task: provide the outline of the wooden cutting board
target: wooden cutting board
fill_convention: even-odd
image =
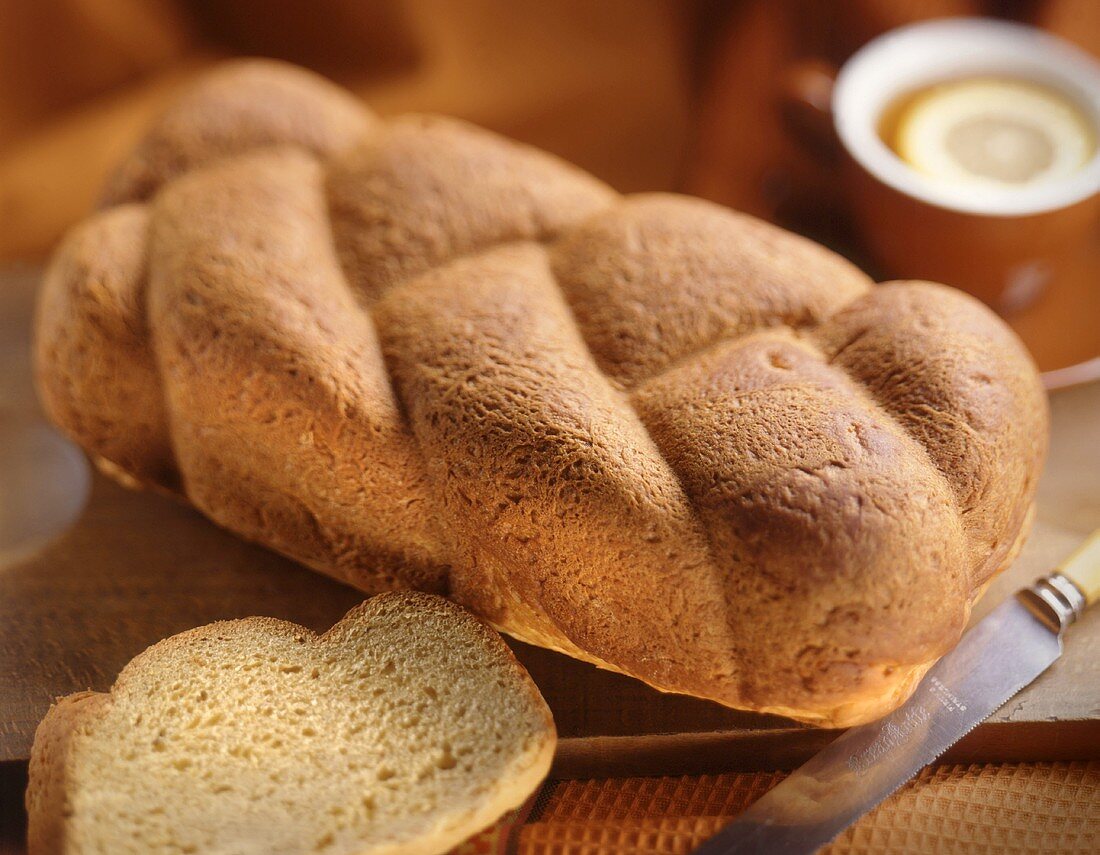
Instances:
[[[163,637],[212,620],[258,614],[289,619],[322,631],[362,598],[355,591],[223,532],[187,507],[161,496],[131,492],[85,469],[82,458],[42,424],[33,401],[26,356],[32,275],[0,277],[0,535],[48,506],[72,524],[51,540],[46,530],[17,550],[0,551],[0,761],[27,759],[35,727],[53,698],[79,689],[107,689],[120,668],[139,651]],[[553,708],[561,740],[554,773],[561,777],[789,768],[799,764],[836,734],[774,717],[737,712],[691,698],[661,694],[636,681],[516,641],[513,646]],[[957,761],[1100,758],[1100,608],[1072,629],[1065,656],[1057,665],[959,744],[950,756]],[[990,588],[975,616],[1048,569],[1100,520],[1100,383],[1059,392],[1053,399],[1054,427],[1051,459],[1041,487],[1037,526],[1019,562]]]

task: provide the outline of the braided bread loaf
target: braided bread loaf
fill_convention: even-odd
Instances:
[[[214,72],[159,121],[110,182],[103,210],[70,234],[48,270],[38,317],[37,354],[41,395],[51,416],[109,471],[128,482],[179,492],[215,522],[367,591],[408,587],[447,593],[508,633],[675,691],[824,724],[845,725],[881,715],[902,701],[925,670],[957,640],[975,597],[1013,555],[1026,528],[1048,432],[1045,402],[1032,362],[1012,333],[978,302],[940,285],[906,282],[875,287],[851,264],[803,239],[700,200],[660,194],[623,197],[564,162],[456,121],[430,117],[375,118],[346,95],[306,72],[269,62],[244,62]]]

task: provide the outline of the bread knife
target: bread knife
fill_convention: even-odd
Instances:
[[[1062,653],[1064,632],[1100,595],[1100,533],[1099,529],[1054,572],[1010,597],[964,635],[958,645],[931,668],[910,699],[892,713],[877,721],[850,729],[767,793],[727,827],[695,850],[696,855],[732,855],[736,853],[812,853],[832,841],[839,833],[887,797],[1045,671]]]

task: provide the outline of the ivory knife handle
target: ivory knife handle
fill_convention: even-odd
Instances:
[[[1100,529],[1098,529],[1073,553],[1059,566],[1058,571],[1070,581],[1082,592],[1088,605],[1094,605],[1100,598]]]

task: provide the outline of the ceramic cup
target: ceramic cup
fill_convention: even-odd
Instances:
[[[883,142],[878,129],[884,111],[902,96],[937,82],[975,76],[1007,77],[1034,81],[1061,91],[1078,104],[1096,129],[1100,130],[1100,63],[1070,44],[1034,28],[991,19],[962,18],[931,21],[899,28],[869,42],[847,61],[836,76],[827,105],[821,103],[819,86],[816,107],[827,109],[835,133],[845,153],[843,167],[852,210],[868,249],[888,276],[937,280],[965,289],[1007,315],[1029,304],[1057,279],[1058,271],[1093,235],[1100,218],[1100,149],[1072,176],[1010,191],[964,197],[944,190],[909,167]]]

